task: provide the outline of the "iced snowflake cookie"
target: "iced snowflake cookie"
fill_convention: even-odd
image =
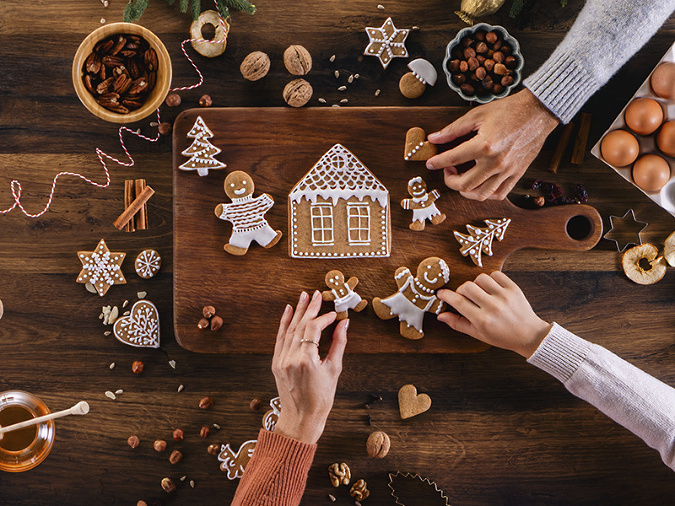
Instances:
[[[492,245],[494,238],[501,242],[504,237],[506,229],[512,220],[505,217],[501,219],[487,219],[483,221],[487,224],[486,228],[475,227],[470,225],[466,225],[469,234],[463,234],[457,231],[453,232],[456,239],[460,245],[460,253],[464,256],[469,256],[476,266],[482,267],[482,253],[492,257]]]
[[[208,139],[212,138],[214,135],[199,115],[192,128],[186,135],[194,140],[190,146],[180,153],[190,159],[178,167],[180,170],[189,171],[196,171],[201,176],[208,176],[209,170],[224,169],[227,165],[213,157],[221,153],[221,149],[212,144]]]
[[[367,305],[367,300],[362,299],[360,295],[354,291],[359,281],[357,277],[350,277],[346,282],[342,272],[338,270],[330,270],[325,277],[325,283],[330,290],[322,292],[322,297],[324,301],[333,301],[337,315],[337,320],[342,320],[348,318],[348,310],[351,309],[357,312],[362,311]]]
[[[152,249],[145,249],[136,257],[135,264],[135,269],[137,274],[141,277],[147,279],[154,277],[158,273],[161,266],[161,257],[157,251]]]
[[[77,278],[77,283],[90,283],[95,289],[100,296],[104,296],[112,285],[119,284],[125,284],[126,280],[121,270],[121,265],[126,255],[122,252],[111,253],[102,238],[94,251],[80,251],[77,253],[83,267]]]
[[[425,226],[425,220],[429,220],[432,224],[437,225],[441,223],[446,219],[446,215],[440,212],[434,203],[440,196],[439,192],[435,189],[428,193],[425,181],[421,177],[417,176],[409,180],[407,189],[411,198],[403,199],[401,202],[402,209],[413,210],[413,218],[412,222],[409,226],[410,230],[419,231],[424,230]]]
[[[132,307],[129,315],[119,317],[115,322],[113,328],[113,333],[117,339],[125,344],[135,347],[142,347],[159,348],[160,344],[160,331],[158,311],[155,305],[151,302],[147,300],[139,300]]]
[[[423,128],[417,127],[411,127],[406,134],[404,156],[405,161],[425,161],[433,156],[437,154],[437,146],[426,140],[426,134]]]
[[[224,191],[233,202],[218,204],[215,209],[215,214],[219,219],[230,221],[233,225],[232,235],[224,248],[228,253],[239,256],[246,254],[250,245],[254,241],[265,248],[269,248],[277,244],[282,236],[282,231],[272,229],[264,217],[265,213],[271,209],[274,203],[273,199],[265,193],[257,197],[253,198],[254,186],[252,178],[246,173],[242,171],[234,171],[227,176],[224,182]]]
[[[380,61],[385,70],[394,57],[399,57],[408,58],[408,52],[405,46],[405,41],[409,33],[409,29],[397,29],[394,25],[392,19],[388,18],[381,27],[377,28],[373,27],[366,27],[366,32],[369,38],[369,43],[364,52],[364,55],[377,57]]]
[[[400,323],[400,335],[409,339],[419,339],[424,337],[423,326],[423,320],[425,312],[430,312],[438,314],[443,310],[444,304],[434,293],[449,281],[450,271],[445,261],[437,257],[428,257],[419,264],[416,275],[414,278],[408,267],[399,267],[393,275],[398,287],[397,292],[383,299],[377,297],[372,300],[373,307],[378,317],[384,320],[391,319],[398,316]]]

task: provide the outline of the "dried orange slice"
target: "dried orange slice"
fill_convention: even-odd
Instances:
[[[655,283],[664,277],[666,270],[666,262],[662,256],[658,256],[658,249],[651,244],[646,243],[629,249],[622,255],[622,265],[624,272],[628,278],[638,284],[647,285]]]
[[[665,241],[664,246],[664,257],[670,266],[675,267],[675,232],[672,232]]]

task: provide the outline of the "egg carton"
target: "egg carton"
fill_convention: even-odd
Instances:
[[[611,167],[625,179],[633,184],[648,197],[675,217],[675,158],[667,156],[658,150],[656,143],[656,133],[646,136],[641,136],[633,133],[639,142],[640,148],[639,156],[652,153],[660,155],[668,162],[671,172],[671,178],[659,192],[650,193],[643,190],[633,182],[631,175],[632,164],[626,167],[616,167],[606,162],[601,156],[600,147],[602,141],[609,132],[619,129],[630,131],[625,123],[624,116],[626,108],[634,99],[644,97],[652,98],[661,104],[664,112],[664,122],[675,120],[675,100],[663,99],[652,92],[649,84],[653,70],[600,139],[590,151],[593,155]],[[655,67],[664,62],[675,62],[675,42],[669,49]]]

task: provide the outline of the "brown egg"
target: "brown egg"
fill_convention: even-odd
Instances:
[[[657,67],[652,74],[650,81],[652,89],[656,95],[662,98],[671,99],[675,99],[675,63],[670,62],[666,62]]]
[[[611,165],[621,167],[629,165],[637,159],[639,152],[639,144],[636,138],[630,133],[624,130],[614,130],[606,135],[603,139],[601,145],[601,153],[604,160]]]
[[[661,128],[656,138],[657,144],[660,150],[665,154],[672,157],[675,157],[675,121],[667,121]]]
[[[637,186],[646,192],[650,193],[657,192],[667,183],[671,175],[670,167],[667,161],[658,155],[648,154],[643,156],[635,162],[632,171],[633,180]]]
[[[653,99],[644,97],[633,100],[626,109],[625,114],[625,118],[626,124],[631,130],[639,135],[649,135],[656,131],[663,122],[663,110],[658,102]]]

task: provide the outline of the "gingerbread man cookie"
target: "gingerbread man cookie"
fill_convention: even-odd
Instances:
[[[418,231],[424,230],[425,226],[425,220],[429,220],[432,224],[437,225],[441,223],[446,219],[446,215],[440,212],[434,203],[440,196],[439,192],[435,189],[428,193],[426,183],[421,177],[417,176],[408,181],[408,192],[412,198],[404,199],[401,202],[402,209],[413,210],[413,220],[409,227],[411,230]]]
[[[255,241],[266,249],[276,245],[282,236],[282,231],[272,229],[264,217],[265,213],[273,206],[274,202],[270,196],[265,193],[257,197],[253,198],[254,186],[252,178],[246,173],[242,171],[234,171],[227,176],[224,182],[224,190],[227,196],[231,199],[232,203],[223,203],[216,205],[215,214],[219,219],[230,221],[233,225],[233,231],[228,243],[224,245],[224,250],[231,254],[240,256],[246,254],[251,243]]]
[[[322,297],[324,301],[333,301],[335,305],[335,310],[337,314],[337,320],[342,320],[348,318],[348,310],[352,309],[357,312],[362,311],[367,305],[367,300],[362,299],[354,290],[359,281],[357,277],[351,277],[345,282],[344,274],[338,270],[330,270],[325,277],[325,282],[330,290],[322,292]]]
[[[415,278],[407,267],[399,267],[396,271],[394,277],[398,287],[398,292],[383,299],[377,297],[373,299],[373,307],[378,317],[384,320],[391,319],[398,316],[400,323],[400,335],[409,339],[420,339],[425,335],[422,328],[425,311],[438,314],[443,310],[444,304],[434,293],[449,281],[450,275],[449,268],[445,261],[437,257],[428,257],[419,264]]]

